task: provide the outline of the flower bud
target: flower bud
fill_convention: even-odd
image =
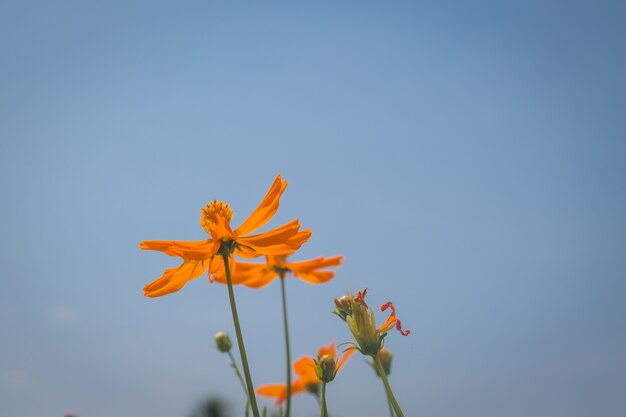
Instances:
[[[232,343],[228,335],[222,332],[219,332],[215,334],[215,339],[216,345],[219,351],[226,353],[230,351],[232,347]]]
[[[386,376],[390,375],[391,369],[391,363],[393,359],[393,355],[389,349],[383,347],[378,353],[378,357],[380,361]],[[380,376],[378,371],[376,367],[374,368],[376,372],[378,376]]]
[[[376,355],[381,348],[382,338],[378,335],[374,314],[371,308],[364,304],[358,304],[353,301],[353,306],[352,315],[346,318],[346,322],[362,353],[366,355]]]
[[[318,377],[321,381],[326,383],[331,381],[335,378],[336,372],[336,362],[333,356],[329,355],[324,355],[316,361],[316,372]]]
[[[351,301],[352,297],[348,296],[343,296],[338,299],[335,299],[334,302],[336,307],[333,313],[340,317],[342,320],[346,321],[346,317],[350,316],[352,314],[352,310]]]

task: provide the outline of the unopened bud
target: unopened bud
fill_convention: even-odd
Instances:
[[[316,370],[318,378],[322,381],[327,383],[331,381],[335,378],[336,372],[336,363],[334,358],[330,355],[324,355],[316,361]]]
[[[391,369],[391,363],[393,359],[393,355],[389,349],[383,347],[378,353],[378,357],[384,371],[387,376],[390,375]],[[375,368],[377,372],[378,375],[378,370]]]
[[[335,299],[334,302],[336,307],[333,313],[340,317],[342,320],[346,321],[346,317],[351,316],[352,312],[352,297],[348,296],[343,296],[338,299]]]
[[[222,332],[219,332],[215,334],[215,339],[216,345],[219,351],[226,353],[230,351],[232,347],[232,343],[228,335]]]

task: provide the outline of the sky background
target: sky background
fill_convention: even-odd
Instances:
[[[234,332],[225,287],[200,277],[175,294],[155,299],[143,298],[142,287],[179,262],[163,254],[139,251],[141,239],[199,240],[207,237],[198,222],[202,206],[218,198],[235,208],[235,226],[254,209],[279,172],[290,182],[271,228],[297,217],[314,235],[294,259],[345,254],[345,263],[331,283],[316,287],[291,278],[287,283],[293,357],[315,353],[320,345],[351,340],[345,324],[330,314],[333,298],[368,286],[371,305],[393,300],[410,337],[389,334],[387,345],[396,354],[390,382],[407,416],[452,417],[623,417],[626,413],[626,7],[621,1],[561,1],[264,2],[4,1],[0,10],[0,417],[60,416],[71,411],[82,417],[185,417],[206,395],[221,395],[241,416],[242,394],[225,356],[211,346],[215,331]],[[235,289],[255,384],[282,381],[284,372],[279,282],[259,291]],[[386,416],[383,387],[361,357],[354,357],[327,390],[333,416]],[[294,398],[294,417],[319,415],[313,396]]]

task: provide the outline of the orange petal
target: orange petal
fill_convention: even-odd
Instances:
[[[329,355],[332,357],[336,359],[336,350],[335,343],[333,340],[328,346],[319,348],[317,353],[318,357],[319,358],[320,358],[325,355]]]
[[[193,260],[197,261],[206,259],[214,255],[219,248],[219,243],[210,239],[199,241],[168,241],[164,240],[142,241],[140,244],[140,249],[160,251],[171,256],[181,257],[187,260]]]
[[[295,374],[299,376],[301,380],[312,382],[319,382],[315,369],[315,363],[312,357],[307,356],[303,356],[294,362],[293,366]]]
[[[181,289],[187,282],[200,276],[203,272],[207,270],[209,262],[195,261],[187,261],[178,267],[165,270],[163,275],[161,277],[144,287],[144,295],[148,297],[156,297],[172,293]]]
[[[209,274],[209,281],[212,282],[216,281],[220,283],[227,284],[226,275],[226,271],[224,265],[223,259],[220,255],[213,258],[213,259],[208,272]],[[229,269],[231,273],[231,279],[235,285],[234,277],[237,272],[237,264],[232,254],[228,259],[229,265]]]
[[[238,237],[237,242],[245,246],[258,247],[264,247],[284,243],[297,234],[300,227],[299,221],[296,219],[279,227],[263,233],[246,237]]]
[[[251,249],[244,248],[237,254],[240,256],[246,258],[253,258],[262,255],[288,255],[293,253],[296,251],[310,238],[311,234],[310,230],[305,230],[297,233],[296,235],[289,239],[283,244],[279,244],[263,247],[250,245]]]
[[[348,350],[344,352],[342,356],[338,361],[336,366],[336,370],[339,370],[346,362],[356,351],[357,350],[353,348]]]
[[[383,304],[380,308],[382,312],[388,308],[391,308],[391,313],[390,315],[384,323],[377,329],[377,333],[387,332],[393,328],[396,321],[396,313],[395,308],[391,302],[390,302]]]
[[[234,232],[236,236],[244,236],[255,231],[264,225],[273,217],[279,206],[279,200],[287,185],[287,181],[282,181],[281,175],[278,175],[267,193],[259,205],[241,225]]]
[[[306,273],[300,272],[294,272],[294,275],[302,280],[311,284],[319,284],[324,283],[330,280],[334,277],[334,271],[315,271]]]
[[[340,255],[336,256],[326,258],[322,257],[314,259],[303,261],[290,262],[286,263],[286,267],[293,271],[298,272],[309,272],[318,269],[328,267],[341,266],[341,261],[343,258],[343,256]]]
[[[278,274],[274,271],[267,269],[261,274],[247,279],[240,283],[247,287],[256,289],[261,288],[271,283],[274,279],[278,277]]]
[[[286,399],[286,393],[287,389],[285,384],[269,384],[260,386],[255,390],[258,395],[272,398],[276,398],[277,400],[275,404],[278,405],[282,404]]]

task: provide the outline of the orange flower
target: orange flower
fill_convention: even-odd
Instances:
[[[251,233],[265,225],[277,211],[280,197],[288,184],[278,175],[267,193],[259,205],[253,212],[234,232],[229,224],[234,212],[226,203],[215,200],[202,209],[200,224],[212,238],[198,241],[144,241],[139,244],[141,249],[160,251],[183,259],[183,263],[178,267],[165,270],[162,276],[144,287],[144,296],[157,297],[178,291],[189,281],[198,277],[208,270],[209,279],[216,275],[225,276],[225,271],[221,255],[228,254],[231,273],[237,269],[232,254],[236,251],[239,256],[246,258],[255,258],[262,255],[284,255],[294,253],[312,235],[309,230],[300,231],[300,225],[297,219],[277,228],[264,233],[248,236]]]
[[[270,284],[276,277],[283,277],[290,272],[295,276],[311,284],[321,284],[331,280],[334,276],[335,272],[330,270],[324,270],[324,268],[331,267],[339,267],[343,258],[341,255],[326,258],[322,257],[303,261],[291,262],[286,261],[287,256],[283,255],[266,256],[265,264],[236,261],[236,271],[232,275],[233,284],[241,284],[253,288],[260,288]],[[225,276],[216,275],[215,279],[221,282],[225,282]]]
[[[303,356],[295,361],[293,365],[295,374],[299,377],[291,384],[291,391],[292,395],[298,394],[306,391],[318,395],[319,388],[322,383],[318,377],[316,360],[309,356]],[[287,388],[286,384],[267,384],[257,388],[256,392],[258,395],[276,399],[275,405],[280,405],[286,400]],[[319,348],[317,355],[318,359],[328,355],[332,357],[336,361],[335,374],[340,369],[354,352],[354,350],[346,351],[341,358],[337,360],[335,342],[331,342],[328,346]]]

